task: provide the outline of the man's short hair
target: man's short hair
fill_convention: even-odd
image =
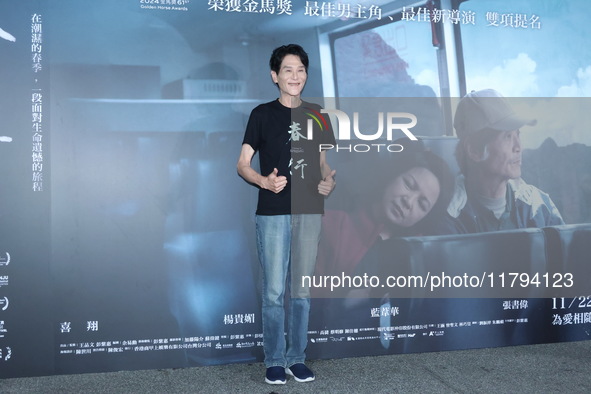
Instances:
[[[276,73],[279,73],[282,62],[286,55],[294,55],[299,57],[307,72],[309,63],[308,55],[305,51],[300,45],[296,44],[287,44],[274,49],[271,56],[269,63],[270,69]]]

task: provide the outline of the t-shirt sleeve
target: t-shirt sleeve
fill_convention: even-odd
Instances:
[[[261,118],[259,109],[257,106],[251,113],[247,125],[245,132],[244,138],[242,144],[248,144],[256,151],[260,150],[261,138]]]

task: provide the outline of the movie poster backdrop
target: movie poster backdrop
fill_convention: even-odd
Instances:
[[[577,284],[589,282],[585,268],[591,242],[591,162],[590,113],[591,50],[586,43],[588,2],[515,1],[415,2],[373,1],[87,0],[0,0],[0,378],[190,366],[263,361],[259,269],[253,230],[257,190],[237,176],[236,164],[250,110],[279,96],[269,76],[268,60],[273,47],[292,42],[301,44],[311,56],[305,95],[328,109],[342,110],[351,119],[349,140],[336,113],[320,115],[332,125],[338,145],[327,150],[329,163],[337,172],[337,187],[326,201],[327,218],[346,219],[346,225],[327,224],[323,230],[324,254],[357,253],[360,260],[378,263],[349,272],[352,279],[389,274],[425,279],[429,286],[409,285],[403,293],[370,283],[331,293],[332,278],[314,289],[307,355],[312,359],[486,347],[587,339],[591,321],[591,290],[585,287],[555,289],[553,273],[572,273]],[[353,234],[364,236],[367,223],[355,216],[375,200],[380,178],[401,160],[399,149],[417,136],[425,148],[444,158],[454,175],[458,173],[451,119],[461,93],[492,87],[508,97],[519,112],[536,118],[538,125],[522,129],[522,177],[550,195],[565,220],[565,226],[483,234],[427,236],[398,235],[387,242],[348,243]],[[465,274],[490,284],[488,294],[452,285],[452,292],[432,292],[432,277],[446,272],[455,278]],[[412,123],[402,112],[417,118],[409,133],[391,124]],[[448,55],[454,48],[457,73]],[[344,270],[330,274],[343,279]],[[384,132],[377,133],[380,117]]]

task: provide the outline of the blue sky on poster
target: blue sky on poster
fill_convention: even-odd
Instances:
[[[529,0],[507,1],[470,0],[463,6],[480,14],[492,11],[500,12],[534,14],[540,17],[540,29],[505,29],[467,26],[462,31],[466,62],[466,82],[468,90],[494,87],[508,97],[591,97],[591,49],[587,41],[591,31],[586,15],[591,8],[591,2],[584,0],[556,1],[550,0],[533,1]],[[541,99],[536,101],[524,100],[513,101],[518,111],[539,121],[535,127],[525,127],[522,131],[522,139],[526,148],[536,148],[549,136],[559,145],[567,145],[573,142],[591,144],[589,100],[565,99],[553,100]],[[481,46],[492,28],[495,32],[495,39],[486,46]]]
[[[541,24],[540,29],[517,29],[480,26],[464,26],[462,32],[465,56],[467,91],[493,87],[509,97],[591,97],[591,48],[587,42],[591,29],[586,16],[591,8],[591,3],[586,0],[557,1],[545,0],[538,1],[524,0],[512,1],[470,0],[462,6],[485,16],[487,12],[520,13],[539,16]],[[541,99],[536,101],[528,100],[513,101],[520,112],[538,120],[536,127],[525,127],[522,131],[524,146],[530,148],[536,148],[549,136],[560,145],[568,145],[574,141],[591,145],[591,137],[588,131],[591,120],[588,107],[589,100],[565,99],[553,100]],[[489,38],[494,29],[494,39]]]
[[[514,13],[539,16],[541,24],[540,29],[521,29],[486,26],[486,20],[477,26],[463,25],[462,33],[466,64],[467,90],[482,88],[486,85],[494,85],[507,96],[520,97],[591,97],[591,49],[587,41],[591,31],[586,15],[591,8],[591,4],[586,0],[555,1],[551,0],[532,1],[528,0],[508,1],[490,0],[470,0],[462,5],[462,9],[471,10],[484,17],[487,12]]]
[[[508,97],[591,97],[591,49],[586,38],[591,36],[591,28],[585,16],[591,9],[591,2],[584,0],[557,1],[553,0],[518,0],[509,2],[504,0],[470,0],[462,3],[460,10],[475,12],[475,24],[460,23],[466,75],[467,90],[477,90],[493,86]],[[374,30],[409,63],[408,72],[417,83],[430,86],[438,93],[439,87],[435,49],[431,45],[431,25],[427,22],[403,21],[393,25],[385,25]],[[520,14],[529,17],[539,17],[540,28],[490,27],[486,14],[491,12],[502,14]]]

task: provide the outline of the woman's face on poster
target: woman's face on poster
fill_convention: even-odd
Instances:
[[[436,203],[440,193],[440,185],[436,176],[429,169],[422,167],[414,167],[403,173],[390,182],[384,192],[381,203],[385,217],[389,223],[402,227],[410,227],[416,224],[428,214]]]

